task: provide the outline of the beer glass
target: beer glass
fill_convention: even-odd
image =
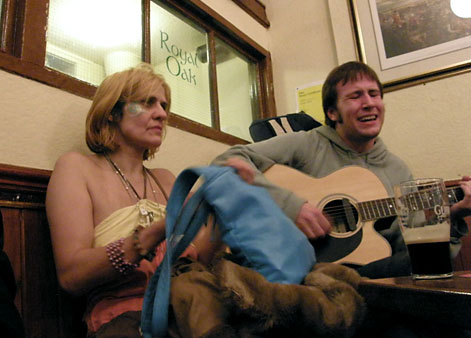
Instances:
[[[443,180],[435,178],[431,179],[420,179],[404,182],[395,187],[395,202],[401,230],[410,257],[412,277],[414,279],[428,279],[447,278],[453,276],[450,254],[450,208],[446,189]]]

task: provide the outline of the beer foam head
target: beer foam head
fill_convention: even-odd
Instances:
[[[406,244],[423,243],[435,242],[450,241],[450,224],[446,222],[433,225],[429,225],[421,227],[413,228],[403,228],[403,236]]]

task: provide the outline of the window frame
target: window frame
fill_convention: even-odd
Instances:
[[[4,6],[1,31],[0,56],[0,69],[46,84],[85,98],[92,99],[97,87],[49,68],[45,67],[46,47],[46,35],[47,29],[49,0],[4,0]],[[257,73],[257,85],[259,89],[260,97],[259,104],[260,118],[276,116],[276,109],[274,97],[271,54],[200,0],[160,0],[168,6],[181,12],[199,25],[208,32],[210,42],[209,46],[211,55],[215,55],[214,42],[215,36],[227,43],[252,60],[256,61]],[[220,125],[218,112],[217,83],[214,58],[210,58],[212,71],[210,80],[213,128],[171,113],[167,125],[230,145],[249,142],[219,130]],[[150,62],[150,15],[143,15],[143,36],[142,53],[144,61]],[[150,0],[141,0],[144,14],[150,12]]]

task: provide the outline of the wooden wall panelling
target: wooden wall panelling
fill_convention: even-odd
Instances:
[[[23,294],[27,297],[28,304],[36,304],[40,305],[40,312],[27,307],[23,307],[23,313],[27,322],[30,323],[29,328],[32,331],[30,337],[51,336],[58,336],[59,320],[60,310],[58,307],[58,298],[59,294],[58,289],[54,263],[51,248],[48,226],[44,210],[22,210],[23,215],[24,251],[25,270],[24,271],[25,281]]]
[[[17,297],[15,302],[24,322],[26,337],[58,337],[58,323],[57,316],[59,312],[57,298],[57,285],[56,278],[50,245],[49,233],[44,210],[36,209],[7,208],[1,207],[5,230],[5,251],[10,258],[17,280]]]
[[[44,204],[47,185],[51,171],[31,169],[0,164],[0,208],[3,218],[5,239],[4,244],[4,249],[11,261],[17,283],[17,293],[15,302],[24,322],[26,337],[31,338],[53,338],[57,337],[70,338],[83,338],[86,334],[86,328],[81,320],[84,308],[83,299],[73,299],[63,292],[58,285],[55,269],[49,230]]]
[[[19,209],[11,209],[11,212],[6,212],[6,209],[0,208],[3,217],[4,235],[4,251],[8,256],[14,272],[17,286],[17,294],[15,300],[15,304],[20,312],[20,314],[22,309],[21,304],[21,292],[19,292],[23,283],[22,280],[22,263],[21,235],[21,228],[18,223],[19,218]]]

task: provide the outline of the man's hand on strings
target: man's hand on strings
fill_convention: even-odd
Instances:
[[[310,239],[322,238],[323,237],[330,233],[332,227],[330,221],[326,215],[322,213],[322,211],[313,205],[309,203],[305,203],[301,208],[296,220],[296,223],[299,229]]]
[[[458,218],[465,217],[471,215],[471,176],[464,176],[460,182],[460,187],[462,190],[464,195],[463,199],[459,201],[451,207],[451,216],[454,217],[460,217]]]

